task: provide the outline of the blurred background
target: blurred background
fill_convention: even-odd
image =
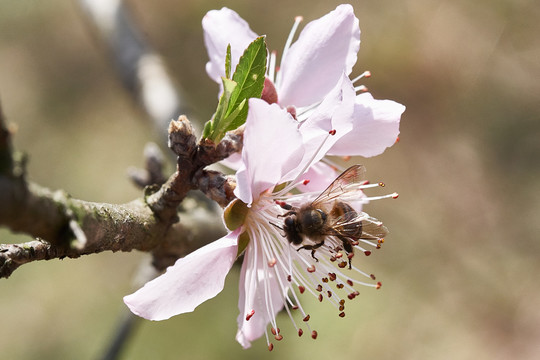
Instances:
[[[383,248],[359,267],[375,274],[384,286],[377,291],[366,288],[343,319],[336,317],[334,308],[311,301],[307,305],[320,337],[315,341],[306,336],[298,339],[286,316],[279,317],[284,338],[269,354],[264,338],[245,351],[235,342],[238,287],[238,269],[229,275],[225,291],[193,312],[162,322],[141,322],[121,358],[128,359],[235,359],[326,359],[332,356],[372,359],[538,359],[540,355],[540,241],[540,37],[540,7],[535,0],[399,0],[353,1],[362,32],[362,44],[353,76],[369,69],[374,76],[364,82],[376,98],[395,100],[408,106],[401,123],[400,142],[378,157],[357,160],[367,166],[369,177],[400,193],[400,199],[371,203],[366,211],[383,220],[392,232]],[[141,195],[125,176],[128,166],[143,166],[142,150],[147,141],[163,139],[122,88],[101,44],[88,28],[76,1],[54,0],[43,2],[21,0],[0,2],[0,98],[7,120],[18,127],[14,145],[29,154],[28,178],[42,185],[66,191],[85,200],[122,203]],[[124,307],[122,297],[131,292],[131,280],[144,253],[106,254],[28,264],[0,283],[0,352],[5,359],[98,359],[107,347]],[[258,34],[267,34],[268,46],[281,52],[295,15],[303,15],[306,23],[333,10],[339,1],[303,1],[131,0],[127,2],[146,39],[163,57],[174,81],[184,89],[192,118],[209,119],[216,105],[217,86],[207,78],[204,67],[207,57],[202,38],[201,20],[206,11],[227,6],[237,11]],[[30,241],[28,237],[0,230],[0,243]]]

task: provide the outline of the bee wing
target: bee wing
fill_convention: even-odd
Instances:
[[[361,192],[361,190],[351,185],[360,184],[365,181],[365,167],[362,165],[353,165],[346,170],[333,181],[312,203],[314,206],[331,207],[332,200],[342,197],[345,193],[353,191]],[[322,205],[327,204],[327,206]]]
[[[389,232],[382,222],[375,218],[364,212],[357,212],[352,218],[349,213],[337,218],[333,219],[330,227],[335,233],[348,238],[352,238],[377,241],[384,238]]]

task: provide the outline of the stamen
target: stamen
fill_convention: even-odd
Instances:
[[[379,200],[389,198],[397,199],[399,196],[399,194],[397,193],[391,193],[393,194],[389,194],[380,196],[366,197],[365,200],[368,201]]]
[[[277,53],[276,51],[272,51],[270,54],[269,62],[268,67],[268,78],[275,82],[275,73]]]
[[[246,321],[249,321],[255,313],[255,310],[251,310],[250,313],[249,312],[246,316]]]
[[[369,71],[364,71],[364,72],[355,78],[350,81],[353,83],[353,84],[362,79],[363,78],[367,78],[371,77],[371,72]]]
[[[369,89],[365,86],[363,85],[359,85],[361,86],[358,86],[354,88],[355,92],[367,92],[368,90]]]
[[[280,66],[282,65],[283,59],[286,59],[285,58],[292,43],[293,39],[301,21],[303,20],[303,16],[297,16],[296,15],[295,20],[285,44],[283,51],[283,54],[281,59]],[[281,80],[281,72],[278,72],[276,80],[276,84],[280,84]]]

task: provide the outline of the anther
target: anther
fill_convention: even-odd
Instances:
[[[344,286],[344,284],[340,283],[341,284],[337,284],[336,286],[338,289],[342,289]]]
[[[371,279],[375,280],[376,278],[374,274],[370,274]]]
[[[318,286],[316,288],[317,291],[320,292],[324,289],[322,287],[319,283]]]
[[[338,266],[338,267],[343,268],[345,268],[347,266],[347,262],[343,261],[339,263]]]
[[[274,336],[280,333],[280,329],[278,328],[273,328],[272,326],[271,331]]]
[[[354,253],[352,252],[348,254],[347,255],[348,259],[352,259],[354,257]]]
[[[292,276],[290,275],[287,276],[287,281],[290,282],[292,281]]]
[[[310,266],[306,269],[309,273],[312,273],[316,271],[316,269],[314,265],[312,265]]]
[[[327,296],[330,298],[332,295],[332,293],[329,289],[327,292]]]
[[[344,305],[340,305],[339,310],[339,311],[343,311],[345,309]]]
[[[345,313],[343,312],[342,312],[338,315],[342,318],[345,317]]]
[[[338,276],[334,273],[328,273],[329,277],[331,281],[335,281],[337,277]]]
[[[298,286],[298,287],[300,294],[303,294],[305,291],[305,287],[301,285]]]
[[[273,350],[273,345],[274,344],[270,343],[268,345],[268,350],[271,351]]]
[[[364,251],[365,256],[370,256],[371,255],[371,251],[367,250],[368,251]]]
[[[341,299],[339,302],[340,305],[344,305],[345,301],[344,299]]]
[[[348,278],[347,283],[349,286],[353,286],[353,281],[349,279]]]
[[[318,298],[319,302],[322,302],[323,301],[323,297],[322,294],[319,294]]]
[[[283,338],[284,337],[280,334],[279,334],[274,337],[277,341],[281,341]]]
[[[310,180],[308,179],[305,180],[301,183],[304,185],[305,185],[309,184]]]
[[[300,327],[298,330],[298,335],[300,338],[303,334],[303,331]]]
[[[385,187],[385,184],[383,182],[379,182],[378,185],[381,187]]]
[[[309,321],[310,317],[309,313],[308,315],[306,315],[303,319],[304,323],[305,322]]]
[[[255,314],[255,310],[251,310],[246,316],[246,321],[249,321],[254,314]]]
[[[318,334],[317,331],[313,330],[311,334],[312,339],[316,340],[314,339],[316,339]]]
[[[393,199],[397,199],[399,196],[399,194],[398,193],[395,193],[391,194],[391,196]]]
[[[380,289],[382,285],[382,283],[381,282],[377,282],[376,287],[376,289]]]
[[[321,279],[323,283],[328,283],[328,279],[329,278],[325,277]]]
[[[270,259],[268,262],[268,266],[270,267],[274,267],[277,262],[278,261],[274,258]]]
[[[337,253],[335,256],[336,259],[338,259],[342,257],[344,255],[341,253]]]
[[[329,131],[330,136],[331,135],[335,135],[336,134],[336,130],[334,129],[333,129]]]

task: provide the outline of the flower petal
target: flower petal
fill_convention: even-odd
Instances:
[[[358,20],[355,16],[351,5],[339,5],[335,10],[317,20],[310,22],[303,30],[298,39],[290,48],[281,63],[281,80],[278,86],[279,103],[284,107],[291,105],[299,107],[307,106],[319,101],[335,86],[344,71],[349,76],[356,61],[360,43],[360,30],[358,24]]]
[[[294,169],[285,178],[290,179],[294,179],[304,168],[316,163],[325,156],[330,149],[344,136],[353,129],[353,118],[355,94],[354,89],[351,82],[347,76],[344,74],[337,84],[328,94],[316,109],[300,126],[305,149],[305,153],[301,164]],[[331,130],[336,133],[333,135],[328,134]]]
[[[178,259],[174,265],[168,268],[164,274],[147,283],[140,289],[134,293],[124,297],[124,301],[131,311],[137,315],[150,320],[164,320],[179,314],[193,311],[197,306],[221,292],[224,286],[225,278],[232,266],[237,256],[237,240],[240,229],[218,240],[211,243],[182,258]]]
[[[238,62],[240,57],[251,42],[258,37],[249,27],[248,23],[244,20],[233,10],[224,7],[220,10],[212,10],[207,13],[202,20],[202,24],[204,32],[204,40],[210,60],[206,63],[206,70],[211,79],[221,84],[221,77],[225,76],[225,59],[227,46],[231,43],[231,66],[233,72]]]
[[[263,335],[267,326],[275,317],[284,305],[285,294],[283,294],[276,278],[276,272],[274,268],[269,268],[264,264],[265,260],[260,242],[252,241],[246,250],[242,267],[239,284],[239,308],[240,312],[237,319],[238,325],[238,331],[235,339],[245,348],[249,348],[252,342]],[[286,283],[286,279],[281,279],[282,283]],[[246,316],[251,313],[253,316]]]
[[[283,181],[283,176],[298,166],[302,159],[304,152],[302,144],[302,137],[298,129],[298,124],[287,111],[282,109],[276,104],[269,104],[260,99],[250,98],[249,103],[249,108],[244,135],[244,141],[242,153],[242,163],[236,174],[237,180],[237,186],[234,193],[240,199],[247,204],[251,204],[254,199],[258,198],[261,192],[273,187]]]
[[[327,188],[337,177],[339,174],[336,169],[324,163],[319,161],[310,167],[308,171],[305,173],[304,178],[310,181],[307,184],[299,188],[303,192],[321,192]]]
[[[390,100],[375,100],[370,93],[364,93],[356,96],[354,118],[355,116],[354,128],[337,142],[328,153],[331,155],[357,155],[369,157],[381,154],[388,147],[392,146],[396,141],[399,131],[399,126],[401,114],[405,111],[405,106]]]

